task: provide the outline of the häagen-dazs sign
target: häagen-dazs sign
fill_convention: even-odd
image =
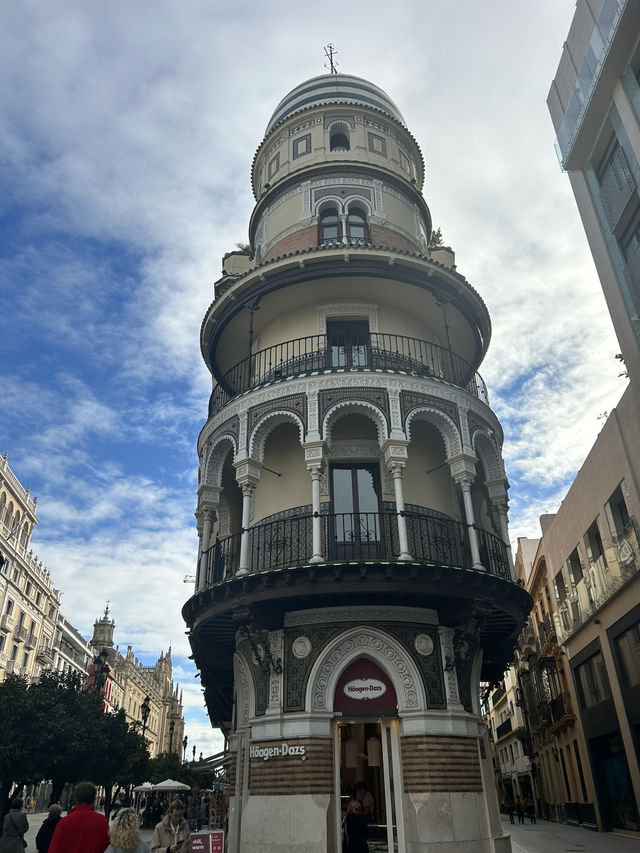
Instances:
[[[249,755],[251,759],[260,759],[266,761],[270,759],[288,756],[296,756],[305,761],[305,745],[300,745],[290,744],[283,742],[282,743],[266,746],[250,745]]]
[[[343,690],[346,696],[352,699],[360,700],[364,701],[383,696],[387,689],[386,685],[382,681],[371,678],[362,678],[349,681],[344,685]]]
[[[334,689],[333,704],[333,710],[345,713],[354,712],[365,715],[378,712],[390,714],[397,713],[397,699],[394,686],[388,674],[375,662],[367,658],[358,658],[347,665],[340,675]]]

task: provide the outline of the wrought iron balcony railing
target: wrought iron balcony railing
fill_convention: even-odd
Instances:
[[[381,369],[438,378],[464,388],[484,402],[489,403],[485,383],[469,362],[444,347],[418,339],[400,335],[377,333],[338,335],[332,334],[314,335],[286,341],[257,352],[239,362],[220,378],[210,398],[209,417],[235,397],[249,390],[284,378],[322,371],[337,370]]]
[[[499,739],[512,732],[512,724],[511,719],[509,716],[504,722],[497,726],[496,731],[496,738]]]
[[[323,554],[327,562],[366,560],[395,561],[400,553],[397,513],[392,512],[378,513],[342,513],[321,515]],[[258,524],[248,529],[248,571],[254,572],[308,564],[313,551],[313,517],[310,512]],[[410,555],[417,561],[472,568],[468,529],[466,525],[436,512],[405,512]],[[233,577],[239,571],[242,533],[238,532],[219,540],[205,552],[205,587]],[[506,545],[497,537],[476,528],[489,546],[485,550],[487,561],[482,564],[489,573],[508,579],[510,575]]]
[[[562,692],[550,701],[550,710],[552,719],[554,724],[559,722],[563,717],[573,714],[571,703],[570,694],[567,692]]]

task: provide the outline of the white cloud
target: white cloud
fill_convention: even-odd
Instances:
[[[339,16],[319,18],[315,7],[297,6],[283,20],[267,5],[245,2],[233,7],[212,0],[142,0],[134,5],[23,1],[3,8],[0,44],[5,72],[0,87],[3,196],[0,200],[0,327],[5,371],[0,379],[0,428],[16,474],[39,494],[40,525],[33,542],[64,592],[64,612],[87,634],[108,597],[123,642],[152,657],[172,642],[189,699],[190,726],[199,745],[216,741],[196,711],[199,702],[180,613],[195,562],[196,436],[206,412],[210,381],[199,352],[199,330],[224,253],[245,239],[253,201],[249,184],[251,160],[276,102],[301,80],[325,72],[321,45],[335,39],[341,70],[376,82],[396,101],[426,158],[425,195],[433,217],[456,252],[458,268],[485,299],[493,321],[493,340],[482,371],[506,433],[505,454],[512,485],[512,535],[537,535],[536,513],[555,508],[599,429],[598,413],[611,409],[624,387],[614,355],[617,349],[569,185],[554,159],[552,126],[544,102],[576,4],[571,0],[544,0],[531,4],[401,0],[391,17],[383,1],[341,8]]]

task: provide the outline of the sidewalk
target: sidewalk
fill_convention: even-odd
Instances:
[[[535,824],[526,823],[522,825],[509,823],[509,817],[502,815],[502,825],[504,833],[511,836],[512,844],[512,853],[564,853],[570,851],[574,853],[640,853],[640,834],[636,837],[626,837],[609,833],[599,833],[578,827],[540,820]],[[28,814],[29,828],[26,838],[28,844],[27,853],[36,853],[35,837],[47,813]],[[140,831],[142,839],[151,842],[152,830],[146,829]]]
[[[511,835],[513,853],[563,853],[570,851],[577,853],[640,853],[640,834],[636,837],[626,837],[609,833],[600,833],[574,826],[540,820],[533,824],[528,823],[511,825],[507,816],[503,815],[502,820],[503,833]]]

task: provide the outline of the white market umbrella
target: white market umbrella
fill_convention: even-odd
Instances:
[[[134,792],[141,792],[150,791],[154,789],[152,783],[147,781],[138,786],[134,787]]]
[[[155,791],[189,790],[190,790],[190,786],[171,779],[168,779],[151,787]]]

